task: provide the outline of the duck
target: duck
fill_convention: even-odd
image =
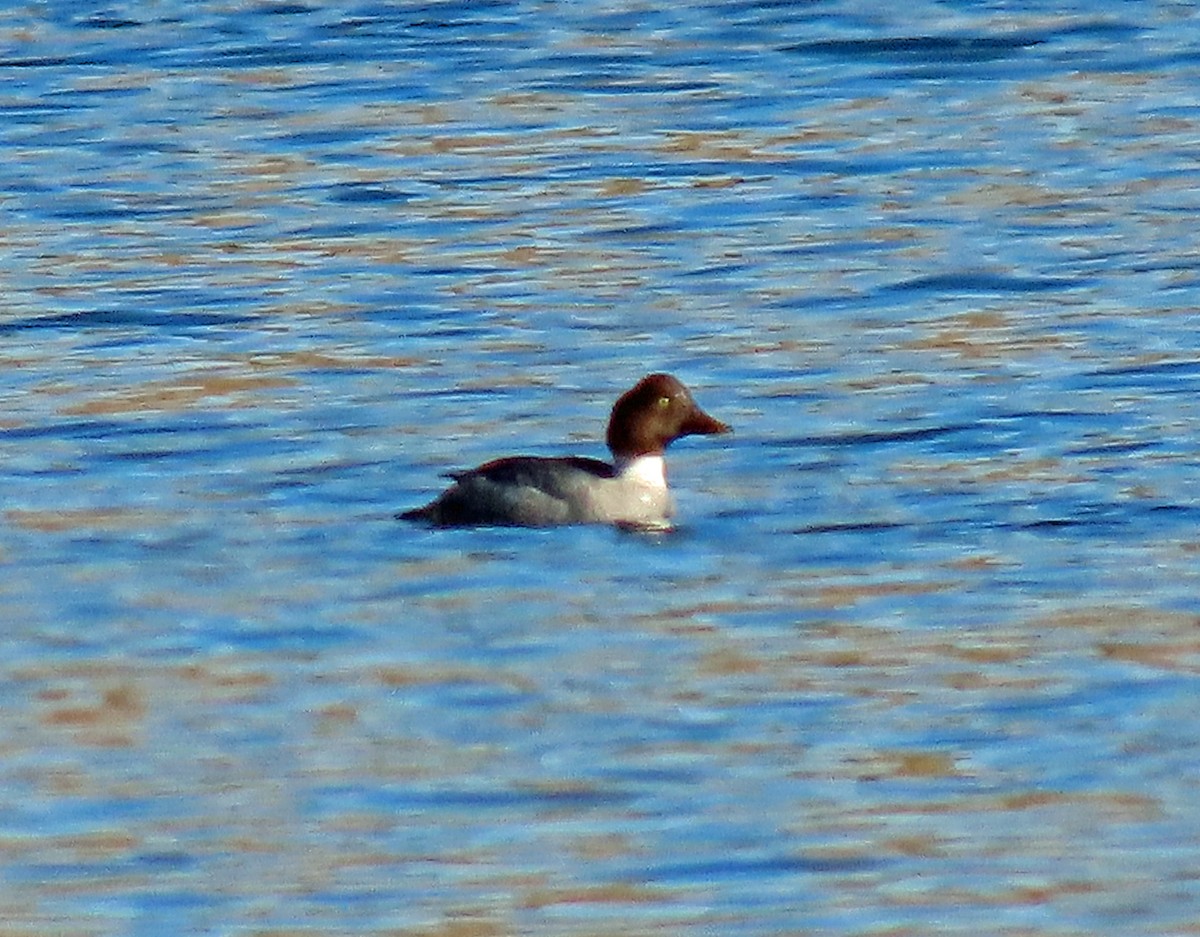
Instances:
[[[613,461],[576,456],[557,457],[513,456],[495,459],[470,470],[445,473],[454,482],[428,504],[396,515],[400,519],[438,527],[494,526],[543,527],[583,524],[604,524],[641,529],[670,529],[674,508],[666,477],[665,451],[675,440],[692,435],[718,435],[732,432],[732,427],[702,411],[680,379],[664,372],[646,375],[618,398],[611,411],[605,439]]]

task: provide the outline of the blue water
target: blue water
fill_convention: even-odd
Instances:
[[[1181,934],[1200,921],[1200,537],[1200,361],[1195,354],[1200,285],[1200,23],[1189,4],[719,3],[675,8],[628,3],[23,5],[0,13],[0,918],[14,934],[686,935]],[[510,453],[599,455],[611,401],[649,370],[676,372],[735,436],[683,440],[670,453],[680,529],[653,537],[600,529],[427,531],[393,519],[440,488],[439,473]]]

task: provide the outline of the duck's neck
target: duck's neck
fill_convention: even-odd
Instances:
[[[662,489],[666,488],[665,460],[663,454],[645,454],[631,457],[621,456],[615,456],[615,469],[620,478],[650,487]]]

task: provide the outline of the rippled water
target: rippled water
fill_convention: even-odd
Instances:
[[[1200,294],[1200,25],[1190,4],[720,3],[666,9],[635,3],[23,5],[0,13],[0,609],[0,922],[12,934],[889,934],[1183,934],[1200,921],[1200,584],[1197,299]],[[673,370],[736,436],[682,441],[671,454],[682,525],[673,535],[637,536],[602,529],[427,531],[393,519],[440,487],[438,473],[511,452],[602,454],[603,425],[614,397],[648,370]]]

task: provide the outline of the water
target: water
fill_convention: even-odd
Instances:
[[[178,934],[1180,934],[1199,921],[1200,607],[1196,328],[1200,25],[1188,4],[717,3],[674,10],[632,3],[226,4],[163,2],[137,5],[24,5],[0,14],[0,395],[0,660],[0,919],[13,933]],[[670,460],[682,524],[674,535],[636,536],[602,529],[422,531],[392,518],[439,488],[438,472],[512,452],[598,454],[610,402],[647,370],[673,370],[736,436],[680,442]]]

